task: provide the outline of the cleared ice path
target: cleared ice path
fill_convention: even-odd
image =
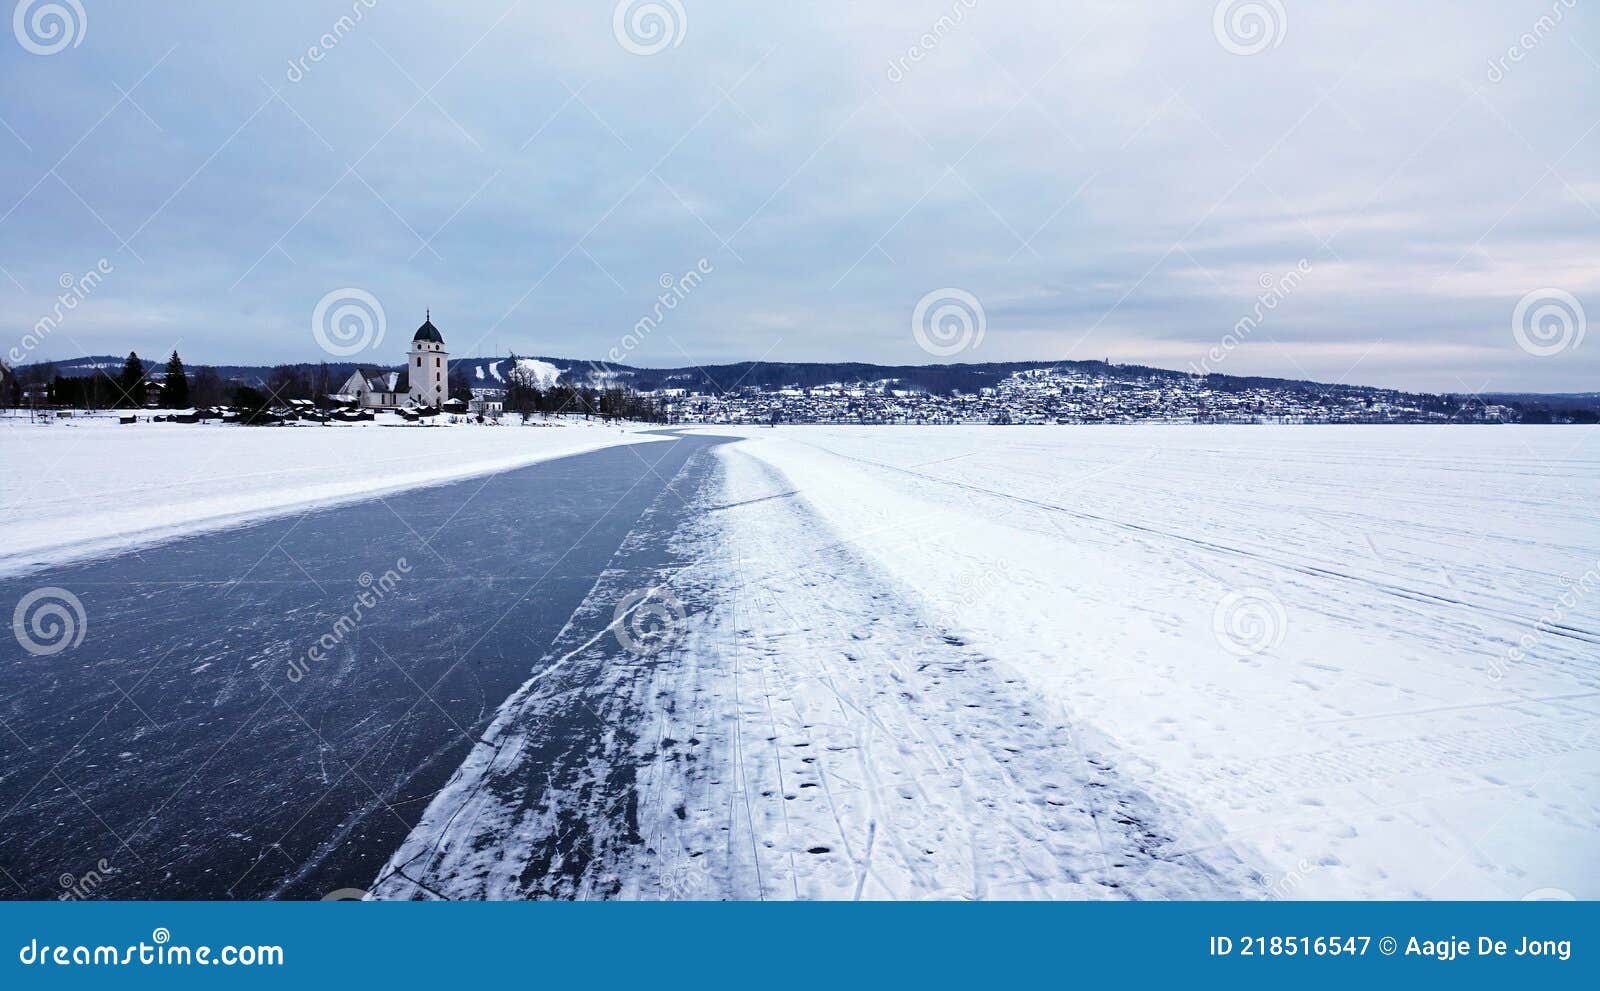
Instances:
[[[57,566],[0,583],[6,609],[39,587],[59,587],[80,600],[87,623],[82,643],[52,656],[31,656],[8,634],[0,649],[0,897],[52,898],[93,871],[96,898],[318,898],[337,889],[365,888],[462,761],[503,701],[526,680],[622,542],[694,456],[720,442],[698,438],[613,449],[173,541],[106,559]],[[293,681],[288,669],[324,638],[336,640]],[[657,515],[649,525],[675,530],[679,522]]]

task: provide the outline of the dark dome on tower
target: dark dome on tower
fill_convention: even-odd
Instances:
[[[442,338],[438,329],[431,323],[431,312],[425,321],[414,334],[413,341],[422,341],[443,344]]]

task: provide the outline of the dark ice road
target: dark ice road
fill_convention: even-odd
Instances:
[[[92,885],[92,897],[134,899],[312,898],[369,884],[505,699],[530,675],[636,526],[666,533],[682,525],[722,438],[676,435],[669,441],[619,447],[493,475],[172,541],[112,558],[70,564],[0,581],[0,600],[9,606],[43,585],[66,589],[82,601],[88,629],[82,645],[52,656],[30,656],[8,635],[0,658],[0,897],[54,899]],[[611,613],[590,609],[582,620],[603,629]]]

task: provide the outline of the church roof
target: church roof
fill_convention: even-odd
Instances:
[[[395,373],[378,369],[363,369],[358,372],[369,390],[383,392],[395,391],[394,384]]]
[[[442,338],[438,329],[431,323],[431,312],[425,321],[414,334],[413,341],[422,341],[443,344]]]

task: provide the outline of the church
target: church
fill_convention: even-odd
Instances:
[[[448,356],[441,334],[432,322],[430,311],[414,335],[404,370],[398,372],[375,369],[357,369],[332,399],[354,403],[363,409],[441,408],[448,398]]]

